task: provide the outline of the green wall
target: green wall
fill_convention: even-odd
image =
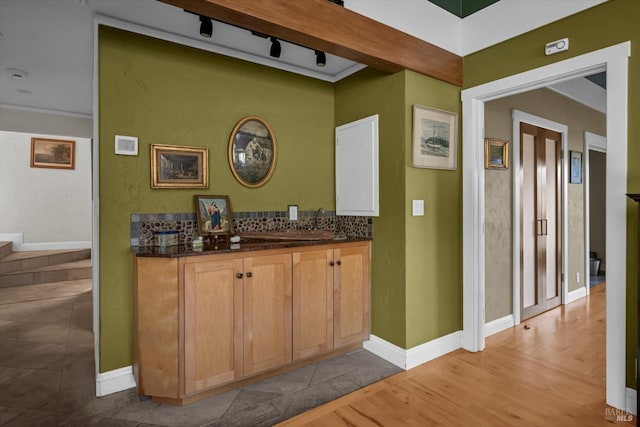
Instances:
[[[404,103],[406,136],[405,141],[405,179],[406,183],[404,209],[406,225],[406,261],[407,339],[406,348],[410,348],[462,329],[462,156],[460,87],[411,72],[406,72],[405,99]],[[457,170],[438,170],[412,167],[412,132],[413,116],[412,107],[416,104],[458,113]],[[414,199],[425,200],[425,216],[412,217],[412,203]]]
[[[458,330],[462,329],[461,272],[461,150],[458,146],[458,168],[454,171],[412,168],[411,163],[413,105],[418,104],[460,113],[460,88],[431,78],[408,71],[389,75],[367,69],[336,83],[336,125],[342,124],[374,114],[379,113],[380,216],[373,219],[372,290],[372,333],[402,348],[410,348]],[[426,216],[414,218],[411,213],[412,199],[425,199]]]
[[[368,68],[335,84],[335,121],[337,126],[375,114],[379,114],[379,196],[380,216],[373,219],[373,234],[371,272],[371,330],[373,334],[398,346],[406,348],[405,229],[404,202],[405,188],[405,156],[404,149],[407,130],[405,126],[404,95],[405,86],[404,73],[389,75]]]
[[[464,57],[464,77],[465,87],[471,87],[558,61],[630,40],[631,44],[631,56],[629,60],[629,98],[628,115],[629,119],[628,140],[628,173],[627,188],[619,191],[630,193],[640,193],[640,169],[637,165],[640,154],[640,122],[635,118],[640,117],[640,98],[632,95],[640,93],[640,26],[637,21],[640,16],[640,2],[636,0],[610,0],[605,3],[468,56]],[[636,309],[637,266],[637,219],[636,206],[630,202],[628,206],[627,226],[628,234],[627,267],[627,385],[635,386]],[[544,43],[565,37],[570,38],[570,50],[548,57],[544,55]]]
[[[287,204],[298,204],[301,210],[334,209],[334,88],[332,84],[274,69],[102,26],[99,33],[99,100],[100,256],[100,373],[131,364],[131,323],[130,214],[138,213],[193,212],[193,194],[229,194],[232,211],[286,210]],[[265,119],[273,129],[278,145],[277,167],[269,182],[258,189],[247,189],[236,181],[229,168],[227,154],[229,134],[239,119],[254,114]],[[209,190],[150,189],[150,147],[152,143],[209,147]],[[114,156],[114,138],[115,134],[139,136],[139,156]]]

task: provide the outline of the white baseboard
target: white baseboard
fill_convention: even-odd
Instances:
[[[12,243],[12,250],[16,252],[16,248],[20,246],[23,242],[23,233],[0,233],[0,241],[6,241],[4,242],[11,241]]]
[[[121,391],[136,387],[136,383],[134,378],[132,365],[118,369],[97,374],[96,383],[96,396],[100,397]]]
[[[397,366],[403,369],[407,370],[406,359],[406,350],[399,347],[374,335],[370,335],[370,340],[363,342],[363,348]]]
[[[462,331],[457,331],[448,335],[433,340],[406,350],[399,347],[372,334],[369,340],[363,343],[363,347],[367,350],[397,366],[405,370],[410,369],[458,349],[462,347]]]
[[[451,352],[456,350],[462,348],[462,331],[457,331],[455,332],[420,345],[407,350],[407,369],[410,369]]]
[[[583,286],[573,291],[569,292],[567,296],[567,300],[565,304],[568,304],[584,297],[587,295],[586,288]]]
[[[634,389],[630,388],[626,388],[626,406],[625,410],[630,413],[634,415],[637,415],[637,409],[636,405],[637,401],[637,391]]]
[[[490,321],[485,324],[485,337],[488,337],[504,330],[511,328],[515,325],[513,313],[508,315],[501,318]]]
[[[75,249],[91,249],[91,241],[69,241],[67,242],[52,242],[30,243],[23,243],[17,246],[17,248],[14,244],[13,251],[17,252],[22,251],[56,250]]]

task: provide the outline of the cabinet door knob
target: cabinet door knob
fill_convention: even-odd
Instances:
[[[246,275],[249,279],[250,278],[252,277],[252,273],[251,272],[247,272]]]
[[[339,266],[341,265],[341,261],[339,259],[337,262],[338,267]]]
[[[329,264],[329,265],[333,267],[335,265],[334,261],[330,261]]]
[[[241,273],[237,273],[236,277],[239,279],[241,279],[243,276],[243,274]]]

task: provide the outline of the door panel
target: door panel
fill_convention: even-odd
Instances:
[[[555,307],[560,304],[561,264],[560,217],[561,195],[561,158],[560,154],[561,138],[560,133],[522,123],[521,128],[521,157],[520,161],[521,185],[521,266],[521,321]]]
[[[260,372],[291,362],[292,358],[292,324],[291,320],[292,306],[292,254],[279,254],[275,255],[249,257],[244,259],[244,301],[243,305],[244,323],[244,375]]]

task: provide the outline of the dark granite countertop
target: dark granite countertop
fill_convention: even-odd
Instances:
[[[206,244],[200,249],[195,249],[189,244],[184,244],[173,246],[162,247],[156,246],[135,246],[131,247],[131,251],[138,257],[177,257],[220,254],[238,252],[244,252],[262,250],[276,249],[337,244],[364,241],[371,241],[371,238],[361,237],[349,237],[345,239],[311,240],[281,241],[261,241],[241,242],[237,244],[232,244],[222,243],[215,246]]]

